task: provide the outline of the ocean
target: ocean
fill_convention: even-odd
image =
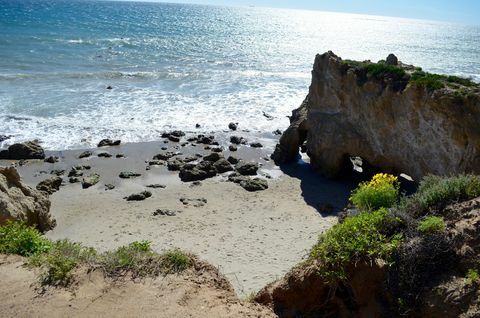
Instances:
[[[273,130],[287,128],[290,111],[299,105],[307,93],[315,54],[331,50],[343,58],[376,61],[384,58],[390,53],[396,54],[401,61],[423,67],[427,71],[468,77],[480,82],[480,26],[364,15],[248,7],[240,8],[160,3],[43,0],[0,0],[0,135],[12,135],[2,145],[33,139],[41,140],[45,148],[55,150],[91,147],[104,137],[117,138],[129,142],[158,140],[162,131],[174,129],[194,131],[197,123],[202,126],[201,131],[224,131],[229,122],[238,122],[241,129],[248,129],[250,133],[269,135]],[[264,116],[264,112],[275,117],[272,121]]]

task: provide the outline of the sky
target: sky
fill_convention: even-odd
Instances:
[[[480,0],[401,0],[397,1],[383,0],[261,0],[257,1],[247,0],[170,0],[166,1],[158,0],[148,0],[146,1],[189,3],[235,6],[252,6],[303,9],[353,13],[390,16],[453,22],[480,25]]]

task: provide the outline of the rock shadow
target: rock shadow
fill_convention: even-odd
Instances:
[[[358,184],[358,180],[348,178],[330,179],[323,177],[314,171],[309,163],[300,159],[296,163],[285,164],[280,166],[282,172],[291,177],[298,178],[301,182],[300,186],[303,198],[308,205],[313,207],[323,216],[328,216],[337,215],[347,204],[351,192]]]

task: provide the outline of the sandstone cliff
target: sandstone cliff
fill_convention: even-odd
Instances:
[[[312,73],[312,81],[307,98],[291,117],[291,124],[282,137],[273,157],[277,164],[293,161],[297,157],[299,148],[306,140],[306,148],[314,169],[331,178],[339,173],[350,157],[359,156],[370,165],[385,171],[405,173],[417,180],[427,174],[447,175],[462,173],[480,173],[480,96],[480,86],[467,80],[452,76],[444,76],[425,73],[418,68],[398,62],[393,58],[381,63],[346,61],[331,52],[316,56]]]
[[[27,225],[36,226],[40,231],[44,232],[54,228],[57,222],[50,216],[50,202],[48,197],[45,193],[32,189],[21,182],[20,177],[15,168],[11,167],[0,167],[0,224],[10,219],[24,221]]]

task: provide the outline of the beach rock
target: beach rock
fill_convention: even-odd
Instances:
[[[106,88],[107,90],[111,90],[114,88],[111,86],[107,86]]]
[[[157,166],[164,165],[165,163],[165,161],[159,160],[152,160],[147,162],[149,166]]]
[[[97,156],[101,158],[110,158],[113,156],[108,152],[102,152],[97,155]]]
[[[151,184],[146,186],[147,188],[158,189],[162,189],[166,188],[166,186],[161,184]]]
[[[105,191],[107,191],[115,189],[115,185],[111,184],[105,184]]]
[[[0,224],[2,224],[7,220],[16,220],[25,222],[28,226],[34,226],[42,232],[50,230],[54,228],[56,224],[55,220],[50,214],[50,202],[47,194],[37,190],[32,189],[22,183],[19,175],[16,169],[12,167],[0,167]]]
[[[238,123],[236,123],[230,122],[228,126],[229,129],[233,131],[236,131],[238,126]]]
[[[181,169],[179,175],[180,179],[185,182],[195,181],[199,181],[216,176],[217,172],[212,162],[208,161],[203,161],[197,164],[185,164]]]
[[[265,112],[262,112],[263,116],[267,118],[267,120],[273,120],[274,118],[273,116]]]
[[[97,147],[115,146],[116,146],[120,145],[121,141],[122,140],[115,140],[107,139],[103,139],[98,143]]]
[[[132,194],[124,198],[128,201],[142,201],[146,199],[151,197],[152,195],[152,193],[148,191],[143,191],[143,192],[135,194]]]
[[[83,178],[82,181],[82,188],[85,189],[86,189],[97,184],[98,183],[100,179],[100,175],[99,175],[95,173],[94,174],[90,174],[89,176]]]
[[[72,167],[68,175],[68,177],[79,177],[83,176],[83,172],[82,170],[84,169],[77,169],[76,167]]]
[[[258,163],[252,162],[240,162],[235,166],[235,170],[242,175],[246,176],[255,175],[257,174],[257,171],[259,167]]]
[[[239,184],[241,187],[250,192],[260,191],[265,190],[268,188],[268,183],[266,180],[258,178],[247,178],[245,179],[240,181]]]
[[[176,216],[177,213],[181,211],[176,211],[168,209],[157,209],[153,214],[153,216],[160,216],[158,215],[165,216]]]
[[[121,172],[119,175],[120,178],[125,179],[127,179],[139,177],[142,175],[139,173],[137,173],[129,171],[124,171],[126,172]]]
[[[59,161],[59,157],[55,156],[50,156],[46,158],[45,157],[44,162],[53,164]]]
[[[56,170],[51,170],[50,173],[52,175],[61,176],[65,174],[65,170],[63,169],[54,169]]]
[[[204,161],[216,162],[217,161],[223,158],[224,157],[220,154],[216,152],[213,152],[203,158]]]
[[[125,158],[125,154],[121,153],[118,153],[118,155],[117,153],[115,157],[118,158]]]
[[[282,131],[279,129],[278,129],[274,131],[273,130],[272,134],[277,136],[282,135]]]
[[[11,138],[13,136],[7,135],[0,135],[0,142],[6,141],[7,140]]]
[[[233,144],[238,145],[242,144],[246,144],[246,139],[242,138],[244,137],[235,136],[231,136],[230,138],[230,142]]]
[[[179,142],[180,140],[180,138],[172,135],[169,135],[168,139],[173,142]]]
[[[33,159],[45,159],[45,154],[43,149],[37,142],[33,141],[29,141],[24,143],[17,143],[9,146],[7,150],[0,151],[0,159],[10,160]]]
[[[223,173],[234,170],[232,166],[226,159],[222,158],[220,159],[214,163],[214,166],[217,172],[219,173]]]
[[[197,137],[197,143],[200,144],[210,145],[214,143],[214,136],[210,135],[211,136],[199,135]]]
[[[221,147],[213,147],[215,148],[211,148],[211,152],[222,153],[224,149]]]
[[[198,128],[196,129],[201,128],[201,125],[197,123],[195,126],[195,128]]]
[[[63,180],[62,179],[61,177],[55,176],[57,177],[52,177],[44,180],[39,183],[36,187],[37,190],[44,192],[50,195],[59,190]]]
[[[249,177],[240,175],[239,173],[235,172],[233,173],[231,173],[228,177],[228,181],[235,183],[239,183],[243,181],[245,181],[249,179]]]
[[[81,182],[80,178],[76,177],[70,177],[69,179],[69,183],[76,183]]]
[[[185,162],[179,158],[170,158],[167,163],[167,167],[169,171],[179,171],[185,164]]]
[[[252,144],[251,142],[250,147],[255,148],[262,148],[263,146],[261,143],[257,142],[253,143]]]
[[[230,155],[227,159],[228,162],[234,165],[235,165],[241,161],[238,158],[231,156]]]
[[[398,58],[393,54],[389,54],[386,59],[386,64],[389,65],[398,65]]]
[[[92,151],[85,151],[81,153],[78,158],[80,159],[87,158],[93,155]]]
[[[238,147],[234,145],[229,145],[229,150],[232,152],[236,152],[238,149]]]
[[[201,207],[205,206],[206,203],[207,205],[207,199],[203,198],[195,199],[191,199],[183,197],[181,199],[180,197],[180,202],[182,202],[182,204],[188,206],[190,205],[194,207]]]
[[[176,153],[172,152],[168,152],[164,153],[160,153],[154,156],[153,159],[154,160],[165,160],[165,161],[177,155]]]
[[[338,176],[348,164],[349,157],[358,156],[371,166],[385,172],[405,173],[417,181],[427,174],[444,175],[452,175],[466,173],[480,173],[480,95],[478,86],[460,86],[457,90],[447,85],[443,88],[434,90],[408,81],[408,72],[403,78],[395,78],[390,73],[382,77],[375,77],[359,74],[357,65],[347,63],[331,52],[316,56],[309,93],[304,103],[296,112],[302,115],[292,118],[291,126],[283,135],[274,156],[275,163],[294,161],[297,156],[300,145],[306,140],[307,153],[314,170],[328,177]]]

